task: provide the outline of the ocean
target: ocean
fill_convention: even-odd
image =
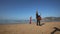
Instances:
[[[29,24],[30,21],[28,20],[0,20],[0,24]],[[35,22],[37,21],[33,21],[31,22]]]
[[[0,25],[3,24],[29,24],[30,21],[28,20],[0,20]],[[47,21],[41,20],[41,22],[60,22],[60,21]],[[32,22],[36,23],[36,20],[32,20]]]

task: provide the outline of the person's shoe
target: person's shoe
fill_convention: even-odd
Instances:
[[[39,26],[41,26],[40,24]]]
[[[38,26],[38,25],[37,24],[37,26]]]

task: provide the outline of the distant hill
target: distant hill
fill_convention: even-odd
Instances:
[[[60,17],[45,17],[44,19],[43,17],[41,21],[48,22],[56,21],[60,21]],[[36,21],[36,19],[33,19],[33,21]]]
[[[54,21],[60,21],[60,17],[46,17],[42,19],[45,21],[49,21],[47,22]]]

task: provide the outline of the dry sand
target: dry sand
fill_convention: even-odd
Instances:
[[[36,24],[32,23],[34,24],[17,24],[5,25],[0,25],[0,34],[52,34],[50,33],[54,30],[53,26],[54,27],[60,28],[60,22],[48,22],[50,23],[46,22],[44,25],[40,26],[36,26]],[[55,34],[60,34],[60,31],[56,31],[58,32],[55,32]]]

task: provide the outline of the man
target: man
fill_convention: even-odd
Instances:
[[[36,13],[37,25],[41,26],[40,22],[41,18],[40,14],[39,16],[38,14],[38,10]]]

